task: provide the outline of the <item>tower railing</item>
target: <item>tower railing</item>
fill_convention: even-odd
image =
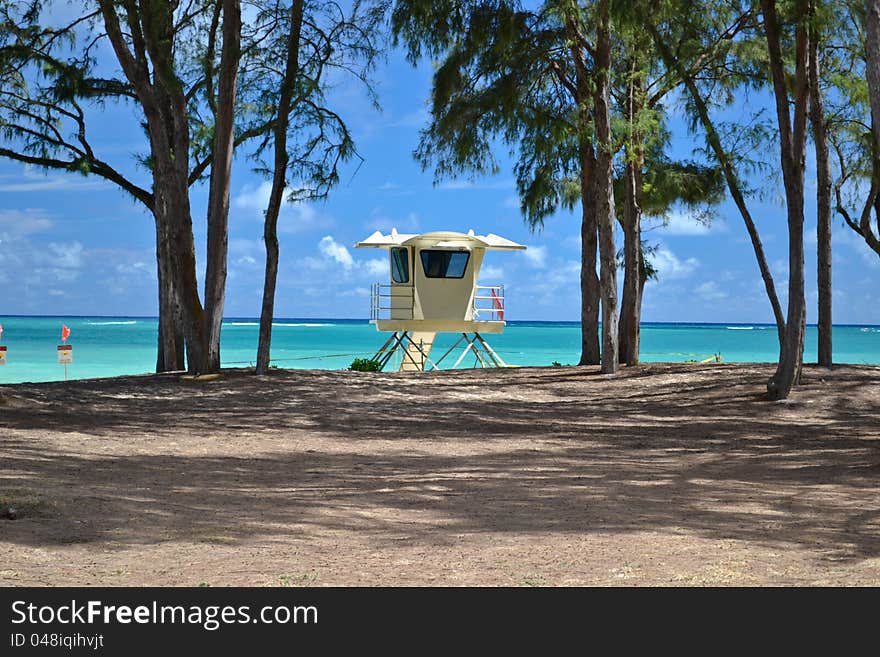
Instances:
[[[505,313],[505,299],[504,284],[487,286],[476,285],[473,299],[473,311],[472,316],[475,321],[504,321]]]
[[[412,285],[397,285],[377,283],[371,285],[371,308],[370,317],[372,321],[392,319],[413,319],[413,314],[414,293]]]

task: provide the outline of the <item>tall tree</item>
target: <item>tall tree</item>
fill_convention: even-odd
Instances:
[[[730,195],[745,225],[776,323],[780,349],[785,339],[785,319],[761,238],[748,203],[750,191],[746,186],[741,168],[754,165],[747,157],[748,144],[727,140],[711,111],[712,99],[722,98],[728,104],[734,101],[730,88],[766,85],[766,76],[754,70],[754,39],[750,35],[756,28],[756,16],[751,6],[742,7],[737,3],[721,3],[709,6],[694,0],[674,0],[663,5],[663,11],[646,19],[645,24],[664,63],[677,73],[685,88],[693,123],[702,127],[709,152],[721,169]],[[740,124],[733,132],[739,135],[748,134],[749,126]]]
[[[672,161],[666,153],[670,136],[665,127],[666,112],[664,104],[668,96],[679,88],[682,82],[676,70],[665,65],[644,27],[644,15],[657,12],[657,0],[648,0],[617,5],[616,56],[612,72],[612,89],[617,106],[615,143],[622,145],[616,168],[615,197],[617,201],[617,216],[623,232],[623,282],[619,326],[619,342],[620,360],[630,365],[638,365],[640,353],[640,326],[644,272],[641,226],[643,215],[651,217],[665,216],[674,206],[682,205],[707,215],[705,209],[723,198],[723,181],[719,167],[713,164],[704,165],[691,161]]]
[[[275,119],[258,111],[263,106],[237,102],[241,61],[254,59],[266,35],[248,31],[248,40],[242,43],[240,0],[89,0],[65,26],[54,26],[52,0],[24,3],[0,0],[0,156],[35,166],[101,176],[122,188],[151,212],[155,221],[159,310],[158,371],[183,369],[186,348],[186,366],[193,372],[215,371],[220,365],[219,340],[225,294],[229,196],[233,151],[270,133]],[[148,173],[144,182],[102,159],[89,141],[90,127],[107,103],[128,103],[139,117],[148,142],[147,152],[135,158]],[[204,309],[199,291],[189,190],[208,180],[207,233]],[[98,60],[95,51],[108,43],[117,61]]]
[[[809,93],[809,0],[795,0],[790,18],[794,26],[794,79],[790,82],[783,45],[786,40],[785,27],[780,21],[775,0],[761,0],[763,24],[769,58],[769,65],[776,108],[781,161],[786,200],[789,246],[789,270],[788,303],[785,332],[776,373],[768,382],[768,391],[772,397],[778,399],[787,398],[799,379],[803,356],[806,310],[804,287],[804,179]]]
[[[834,119],[828,123],[829,139],[834,154],[835,174],[833,186],[836,213],[844,220],[845,225],[861,238],[867,246],[880,257],[880,144],[877,140],[878,125],[875,101],[879,95],[877,88],[879,78],[877,12],[876,3],[864,3],[860,0],[846,0],[841,5],[841,15],[834,23],[833,40],[829,47],[836,56],[829,61],[835,66],[824,78],[831,81],[834,94],[832,98],[833,107],[828,112]]]
[[[5,141],[0,155],[43,168],[71,170],[107,178],[150,209],[156,224],[159,295],[159,370],[182,368],[184,341],[188,365],[191,371],[209,371],[220,363],[210,361],[220,335],[209,337],[198,287],[189,190],[209,169],[213,178],[209,233],[220,229],[220,236],[208,250],[208,260],[218,275],[226,264],[222,246],[228,199],[228,171],[231,104],[234,99],[237,46],[234,42],[238,2],[223,0],[195,0],[183,4],[169,0],[117,2],[112,0],[98,0],[82,4],[80,13],[62,27],[53,26],[51,12],[55,4],[49,1],[24,4],[5,0],[0,2],[0,71],[0,113]],[[131,103],[140,115],[149,146],[148,154],[139,158],[148,170],[151,185],[140,184],[98,156],[88,137],[92,113],[108,102]],[[214,38],[220,23],[204,20],[211,14],[222,17],[226,36],[221,57],[221,92],[213,119],[203,123],[195,110],[212,75],[203,66],[187,67],[182,59],[192,46]],[[211,286],[212,316],[222,312],[222,284]],[[94,52],[108,43],[117,61],[98,62]],[[234,138],[253,138],[252,134]]]
[[[157,371],[180,369],[184,362],[184,343],[173,271],[168,227],[158,219],[155,193],[145,182],[125,173],[119,163],[114,163],[94,146],[91,139],[91,110],[109,102],[131,102],[137,97],[134,89],[126,80],[97,74],[94,50],[105,37],[93,27],[101,22],[101,10],[94,4],[84,7],[81,13],[62,26],[52,25],[43,15],[54,6],[49,3],[19,3],[12,0],[0,0],[0,125],[3,141],[0,145],[0,156],[29,166],[100,176],[116,185],[156,216],[157,268],[159,296],[159,335]]]
[[[278,219],[287,183],[287,169],[289,162],[287,143],[290,116],[299,68],[299,56],[305,0],[293,0],[289,10],[289,28],[287,32],[285,64],[278,105],[276,122],[273,132],[274,141],[273,148],[274,156],[272,185],[264,219],[264,243],[266,251],[265,275],[256,368],[256,374],[266,374],[270,364],[271,339],[279,256],[279,246],[277,232]]]
[[[611,50],[611,29],[610,0],[598,0],[595,50],[593,107],[596,138],[596,174],[595,178],[598,221],[600,262],[600,286],[602,306],[602,353],[601,372],[606,373],[615,373],[619,367],[618,316],[616,264],[616,250],[614,236],[615,214],[614,209],[613,176],[614,150],[611,126],[610,94]]]
[[[627,135],[624,152],[624,206],[620,218],[624,236],[624,276],[619,327],[619,345],[620,359],[630,365],[638,364],[640,348],[640,325],[643,285],[641,280],[643,271],[641,237],[642,199],[644,186],[643,171],[645,156],[645,138],[640,119],[645,103],[645,85],[643,69],[638,62],[639,53],[633,50],[626,82],[624,114]]]
[[[819,56],[823,17],[817,15],[816,6],[820,3],[815,0],[811,3],[809,37],[809,54],[810,118],[815,152],[817,179],[817,279],[818,301],[818,365],[831,368],[833,362],[832,341],[832,256],[831,206],[832,180],[827,118],[824,103]]]
[[[604,371],[617,371],[617,300],[614,237],[613,144],[609,93],[612,46],[610,3],[545,2],[532,9],[513,1],[399,0],[395,5],[392,22],[395,35],[406,46],[412,62],[424,55],[443,59],[434,76],[431,123],[424,132],[416,155],[425,167],[433,166],[439,177],[469,173],[489,173],[499,169],[492,152],[495,140],[503,140],[518,157],[515,169],[522,210],[529,224],[536,228],[561,205],[581,204],[581,236],[582,364],[596,364],[600,361],[598,311],[603,306],[602,362]],[[597,245],[601,255],[597,275]]]
[[[207,257],[204,294],[205,304],[203,339],[205,344],[204,367],[207,371],[220,371],[220,334],[224,307],[227,270],[229,204],[233,155],[237,83],[241,53],[241,0],[222,0],[215,10],[215,17],[222,7],[222,47],[216,97],[213,92],[213,74],[211,57],[205,59],[208,69],[205,78],[214,131],[213,156],[210,177],[207,216]]]
[[[273,128],[260,143],[254,155],[259,163],[258,171],[271,176],[272,183],[264,218],[264,237],[266,260],[256,372],[265,375],[270,365],[272,326],[279,259],[278,221],[282,202],[301,202],[324,198],[338,182],[340,164],[356,155],[353,139],[339,111],[330,106],[324,90],[342,78],[358,83],[376,104],[369,75],[380,53],[378,42],[387,7],[383,0],[367,3],[353,2],[347,13],[331,0],[294,0],[288,4],[267,0],[257,3],[259,10],[250,29],[249,39],[260,43],[244,64],[248,103],[265,109],[252,117],[255,122],[270,122]],[[271,161],[263,162],[263,152],[271,155]],[[284,61],[283,68],[275,64]]]
[[[872,121],[875,144],[880,144],[880,0],[866,0],[866,38],[865,42],[866,60],[866,76],[868,84],[871,109],[873,121]]]
[[[215,146],[211,154],[211,185],[209,195],[206,294],[209,310],[206,318],[199,293],[189,193],[190,177],[190,139],[189,100],[175,50],[180,47],[176,1],[165,1],[117,4],[111,0],[98,0],[106,33],[124,75],[144,113],[150,144],[156,221],[166,227],[170,240],[173,275],[186,344],[188,369],[192,372],[209,372],[219,370],[219,327],[222,314],[225,279],[229,184],[235,92],[240,33],[240,6],[237,0],[222,0],[224,46],[221,58],[218,98],[209,98],[215,118]],[[210,70],[206,80],[210,92]]]

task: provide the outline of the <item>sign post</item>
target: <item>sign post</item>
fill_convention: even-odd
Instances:
[[[67,345],[66,342],[70,334],[70,330],[66,325],[62,325],[62,329],[61,336],[63,344],[57,347],[58,357],[58,363],[64,365],[65,377],[65,381],[68,381],[68,365],[73,363],[72,354],[73,356],[72,345]]]

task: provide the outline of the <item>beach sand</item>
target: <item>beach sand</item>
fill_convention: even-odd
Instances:
[[[280,370],[260,379],[242,371],[227,371],[222,380],[195,383],[170,375],[0,386],[0,508],[15,506],[17,519],[0,518],[0,585],[759,585],[880,585],[880,367],[805,368],[803,387],[788,402],[771,402],[762,396],[772,365],[649,365],[606,377],[591,368],[543,368],[403,374]]]

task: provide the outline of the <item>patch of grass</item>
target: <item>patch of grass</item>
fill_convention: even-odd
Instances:
[[[529,577],[522,582],[522,586],[533,587],[541,587],[546,586],[546,582],[541,575],[535,575]]]
[[[7,509],[11,508],[15,509],[19,517],[26,515],[40,515],[44,513],[48,510],[49,506],[42,497],[30,490],[13,488],[0,491],[0,515],[3,515]]]
[[[352,371],[369,372],[377,372],[381,370],[381,366],[379,362],[371,358],[355,358],[348,369]]]
[[[288,575],[283,575],[279,576],[279,582],[281,587],[304,587],[313,585],[317,581],[318,577],[317,572],[309,572],[294,576]]]

